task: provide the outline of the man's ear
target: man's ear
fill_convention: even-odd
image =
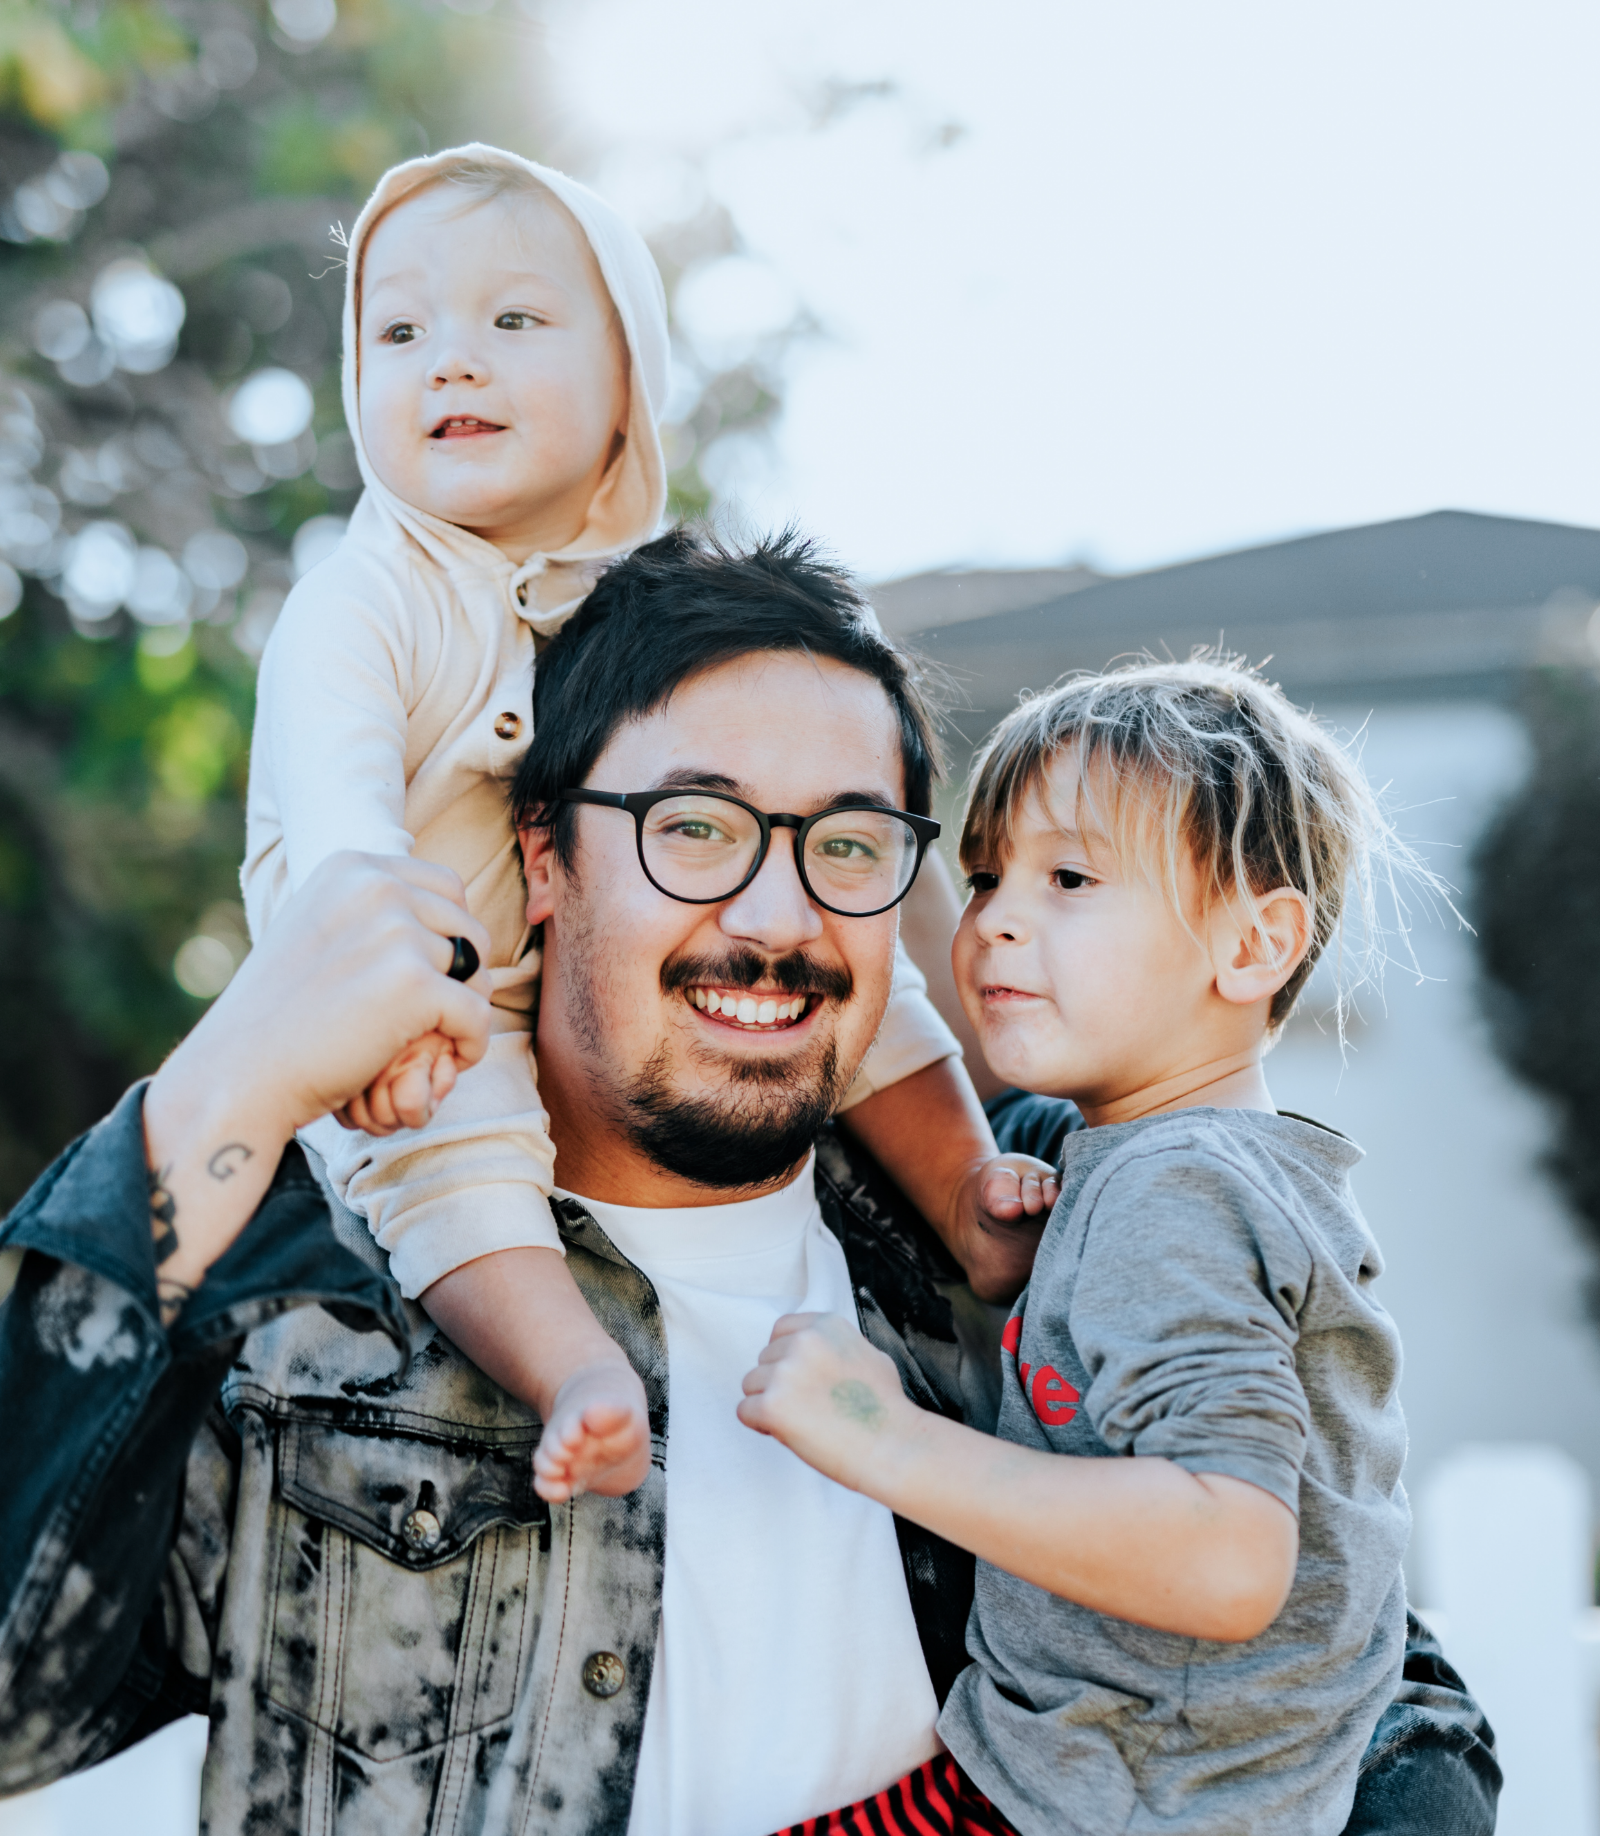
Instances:
[[[554,908],[554,891],[553,878],[556,865],[552,830],[546,827],[530,827],[517,830],[522,854],[524,875],[527,891],[526,919],[530,926],[538,927],[551,916]]]
[[[1302,962],[1312,942],[1312,914],[1309,899],[1297,889],[1283,887],[1256,897],[1253,910],[1233,901],[1219,901],[1213,920],[1213,960],[1218,994],[1231,1003],[1245,1007],[1269,1000],[1282,988]]]

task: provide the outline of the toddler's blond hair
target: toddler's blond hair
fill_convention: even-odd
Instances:
[[[1300,891],[1310,905],[1312,946],[1271,1002],[1268,1026],[1274,1034],[1287,1020],[1316,963],[1337,938],[1336,1021],[1341,1033],[1350,991],[1382,968],[1386,928],[1378,922],[1377,885],[1388,886],[1398,934],[1408,930],[1398,879],[1418,877],[1430,893],[1445,889],[1396,836],[1355,759],[1334,734],[1239,658],[1211,649],[1180,663],[1147,658],[1103,673],[1077,672],[1046,693],[1027,698],[1002,721],[975,759],[960,844],[961,861],[969,873],[1008,854],[1017,815],[1032,790],[1044,791],[1051,765],[1070,749],[1079,769],[1074,825],[1083,834],[1103,836],[1120,864],[1160,886],[1188,930],[1195,930],[1180,879],[1185,853],[1198,873],[1202,910],[1221,900],[1238,907],[1246,922],[1259,927],[1258,897],[1284,886]]]

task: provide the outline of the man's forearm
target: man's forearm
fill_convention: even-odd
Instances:
[[[957,1219],[956,1200],[962,1182],[998,1151],[988,1119],[957,1057],[937,1062],[861,1100],[838,1118],[885,1167],[892,1170],[896,1183],[959,1259],[968,1248]]]
[[[263,1106],[250,1104],[247,1093],[219,1086],[207,1076],[207,1060],[180,1047],[147,1088],[144,1111],[150,1223],[162,1323],[171,1325],[214,1264],[236,1238],[267,1192],[291,1132]]]

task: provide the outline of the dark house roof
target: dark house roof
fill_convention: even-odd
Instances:
[[[1094,667],[1145,649],[1183,658],[1196,646],[1221,642],[1258,663],[1270,657],[1269,673],[1298,699],[1321,701],[1508,694],[1523,670],[1537,662],[1600,662],[1590,627],[1600,595],[1600,530],[1445,511],[1405,520],[1326,533],[1122,577],[1099,578],[1081,568],[1019,572],[1008,596],[1005,573],[946,574],[893,582],[874,595],[886,624],[950,670],[973,709],[993,716],[1010,706],[1021,688],[1043,688],[1066,670]],[[966,600],[980,615],[958,615]]]

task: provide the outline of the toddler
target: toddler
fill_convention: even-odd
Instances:
[[[631,1490],[646,1473],[651,1450],[643,1387],[567,1276],[549,1203],[554,1159],[529,1042],[539,963],[506,806],[508,783],[527,742],[536,651],[580,603],[604,564],[655,534],[666,500],[657,422],[667,389],[668,337],[661,279],[641,238],[595,195],[565,176],[490,147],[472,146],[401,165],[382,179],[349,235],[344,324],[344,405],[365,488],[340,548],[292,591],[263,658],[252,757],[243,887],[253,936],[329,853],[410,854],[454,868],[493,942],[486,974],[497,1028],[482,1064],[459,1068],[442,1038],[404,1056],[342,1117],[307,1130],[342,1198],[365,1217],[397,1278],[485,1370],[538,1410],[543,1423],[535,1480],[546,1498]],[[949,1033],[902,954],[885,1026],[845,1104],[915,1199],[952,1181],[967,1197],[934,1218],[980,1280],[1016,1256],[1015,1244],[987,1227],[1040,1208],[1040,1186],[1019,1156],[983,1171],[995,1149]],[[933,1163],[908,1124],[928,1106],[949,1120]]]
[[[1401,1559],[1408,1532],[1398,1333],[1372,1291],[1382,1260],[1347,1183],[1361,1151],[1337,1133],[1274,1108],[1261,1061],[1353,899],[1371,928],[1370,859],[1402,856],[1356,767],[1329,735],[1252,672],[1204,657],[1076,678],[1009,715],[979,758],[960,848],[972,891],[953,950],[958,987],[993,1069],[1018,1087],[1074,1099],[1089,1127],[1066,1138],[1058,1198],[1026,1289],[1005,1329],[998,1439],[921,1411],[904,1397],[888,1359],[822,1315],[780,1320],[739,1413],[819,1467],[979,1556],[970,1656],[942,1715],[944,1787],[973,1827],[1049,1835],[1159,1829],[1189,1836],[1344,1830],[1362,1753],[1399,1680],[1405,1633]]]

